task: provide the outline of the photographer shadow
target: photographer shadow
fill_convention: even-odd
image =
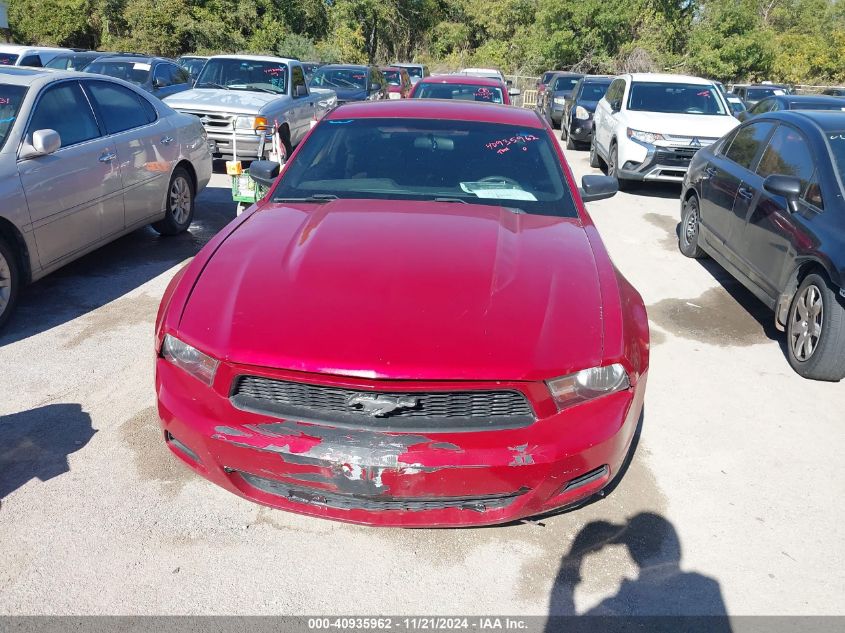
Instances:
[[[719,583],[714,579],[698,573],[683,571],[680,566],[681,546],[677,532],[669,521],[657,514],[645,512],[632,517],[624,525],[615,525],[605,521],[595,521],[585,526],[575,538],[569,552],[562,559],[552,592],[546,631],[558,631],[561,624],[555,617],[577,615],[573,595],[581,579],[583,560],[588,554],[600,551],[607,546],[624,545],[639,570],[636,580],[624,578],[618,592],[581,615],[604,616],[602,629],[615,631],[642,630],[645,616],[649,616],[647,630],[662,630],[707,631],[713,633],[730,633],[731,628]]]

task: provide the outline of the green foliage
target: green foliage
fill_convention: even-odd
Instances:
[[[10,0],[9,15],[13,36],[18,42],[128,50],[172,56],[187,52],[259,52],[330,61],[385,63],[398,60],[424,60],[440,71],[469,65],[494,66],[508,72],[534,75],[551,68],[570,68],[591,72],[654,71],[689,72],[728,81],[768,79],[793,82],[840,82],[845,80],[845,0],[511,0],[237,0]]]

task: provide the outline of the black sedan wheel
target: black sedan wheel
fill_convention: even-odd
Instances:
[[[814,273],[806,277],[793,297],[787,325],[787,351],[790,364],[797,373],[806,378],[831,381],[838,381],[845,377],[845,307],[834,291],[822,276]]]
[[[696,195],[691,195],[683,204],[679,234],[679,250],[687,257],[698,259],[706,257],[705,251],[699,246],[700,224],[700,215],[699,202]]]

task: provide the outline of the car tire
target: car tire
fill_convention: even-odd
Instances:
[[[16,252],[6,238],[0,234],[0,330],[14,311],[17,301],[20,283],[20,271]]]
[[[596,146],[594,137],[590,141],[589,159],[589,163],[590,167],[597,168],[601,168],[601,160],[598,154]]]
[[[827,381],[839,381],[845,378],[845,306],[829,283],[821,274],[811,273],[803,280],[793,298],[789,309],[787,325],[787,354],[789,362],[793,369],[804,378]]]
[[[166,214],[164,219],[151,225],[160,235],[175,235],[186,231],[192,222],[195,204],[195,190],[192,178],[184,167],[177,167],[172,174],[168,187],[166,202]]]
[[[620,177],[618,163],[618,149],[617,145],[614,141],[611,145],[607,163],[607,175],[616,178],[618,183],[618,187],[620,191],[626,191],[631,189],[633,185],[632,181]]]
[[[291,144],[290,138],[290,134],[289,130],[284,126],[279,132],[280,145],[285,154],[283,162],[288,160],[291,156],[293,152],[293,148]]]
[[[571,135],[567,129],[566,140],[566,149],[571,150],[577,150],[579,145],[580,144],[572,139]]]
[[[679,249],[681,253],[690,258],[701,259],[707,256],[706,252],[699,246],[700,228],[700,207],[698,199],[696,195],[691,195],[684,201],[681,216],[681,224],[679,230],[678,239]]]

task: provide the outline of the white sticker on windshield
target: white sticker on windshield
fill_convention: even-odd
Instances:
[[[508,182],[463,182],[459,184],[463,191],[485,199],[505,199],[514,200],[537,201],[536,197],[530,193],[514,186],[509,186]]]
[[[151,67],[151,65],[147,63],[135,63],[134,62],[133,67],[134,70],[138,70],[149,71]]]
[[[786,94],[784,90],[780,89],[774,89],[773,92],[774,95],[781,96],[785,94]]]

